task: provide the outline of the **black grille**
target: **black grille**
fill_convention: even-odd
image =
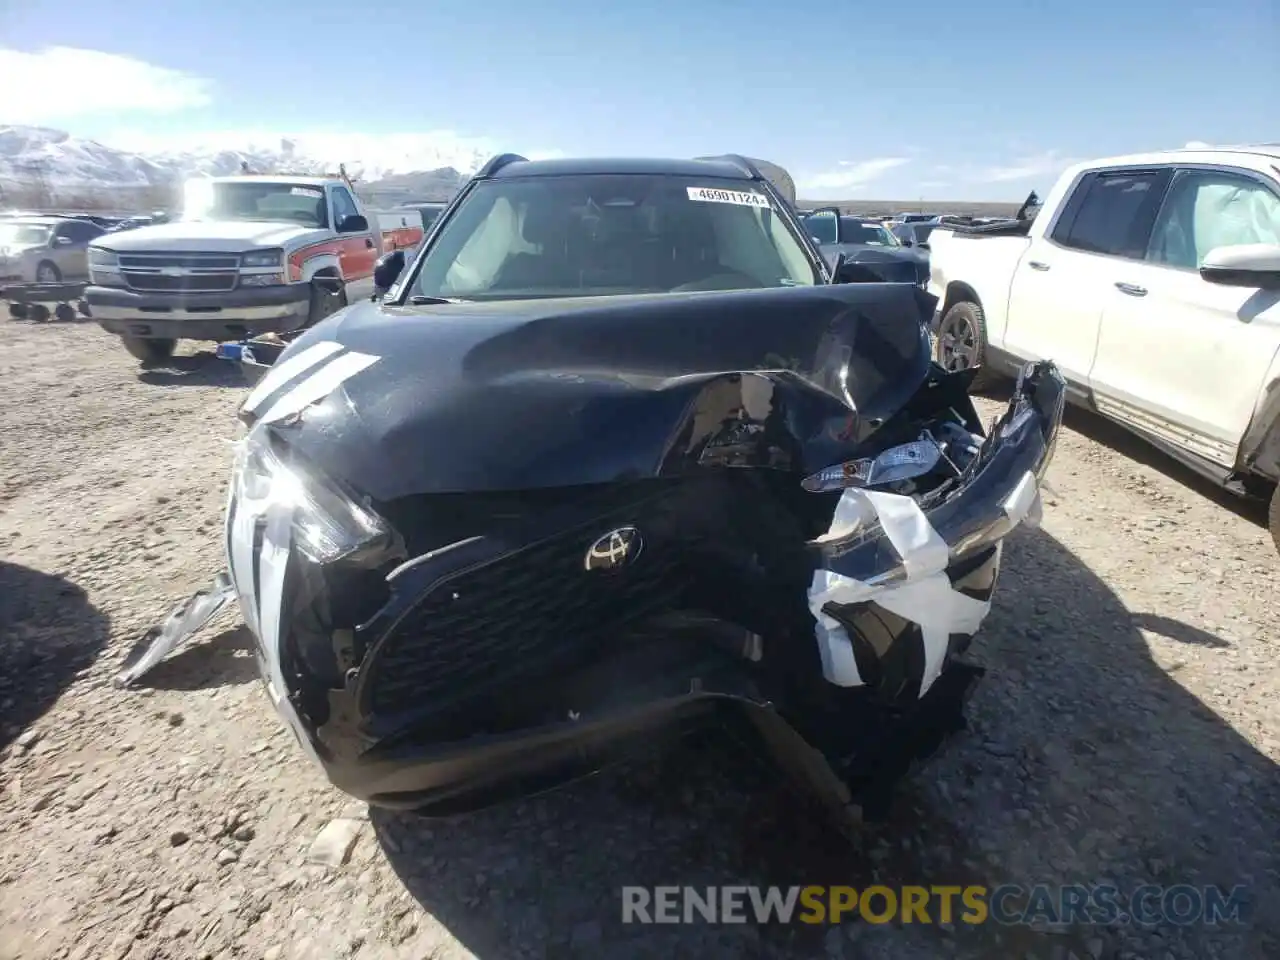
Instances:
[[[178,276],[167,276],[162,274],[124,271],[123,275],[127,284],[135,290],[154,292],[220,292],[234,289],[237,281],[237,273],[215,273]]]
[[[151,269],[170,267],[205,269],[210,270],[236,270],[239,266],[239,254],[180,253],[152,254],[122,254],[117,255],[120,268],[128,270],[132,268]]]
[[[605,522],[534,545],[441,583],[421,596],[416,606],[385,639],[370,659],[369,704],[376,713],[394,713],[428,705],[443,711],[470,700],[492,696],[515,682],[522,687],[556,675],[616,641],[618,629],[674,602],[681,590],[678,563],[655,543],[646,544],[633,564],[615,571],[587,571],[583,564],[589,546],[617,524]]]

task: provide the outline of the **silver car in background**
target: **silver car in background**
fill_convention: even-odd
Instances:
[[[89,242],[106,233],[103,228],[88,220],[48,216],[23,216],[0,219],[0,283],[53,283],[69,280],[87,279],[87,249]]]

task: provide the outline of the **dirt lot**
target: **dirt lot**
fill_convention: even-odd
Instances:
[[[110,681],[123,655],[146,628],[219,570],[219,524],[239,382],[210,357],[145,374],[96,326],[7,324],[0,380],[0,958],[169,958],[720,957],[1223,957],[1280,957],[1280,920],[1264,909],[1245,926],[881,926],[855,920],[836,927],[623,926],[618,888],[630,884],[988,883],[1246,884],[1252,904],[1280,903],[1280,633],[1275,614],[1280,562],[1257,516],[1191,482],[1182,472],[1093,418],[1072,415],[1056,454],[1043,526],[1012,538],[993,610],[977,649],[991,670],[975,704],[972,730],[903,792],[892,822],[871,827],[851,848],[793,805],[769,774],[707,745],[637,762],[555,795],[459,821],[429,823],[355,808],[312,771],[270,710],[253,673],[244,630],[227,614],[194,646],[157,668],[142,691],[117,692]],[[336,868],[308,863],[308,850],[335,818],[356,831],[349,858]]]

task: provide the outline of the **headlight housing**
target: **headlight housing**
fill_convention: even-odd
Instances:
[[[283,249],[275,248],[247,252],[241,256],[241,266],[247,268],[282,268],[284,255]]]
[[[102,286],[123,286],[124,282],[119,269],[117,252],[108,249],[90,246],[87,252],[89,283]]]
[[[371,552],[379,553],[393,541],[394,535],[386,521],[342,489],[340,485],[274,448],[266,424],[258,424],[239,442],[232,480],[232,495],[239,510],[250,510],[264,518],[275,509],[290,512],[293,540],[298,550],[317,564],[325,565]]]

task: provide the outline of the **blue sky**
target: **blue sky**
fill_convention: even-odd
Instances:
[[[41,123],[121,146],[161,141],[167,145],[216,134],[229,142],[246,132],[349,138],[362,149],[393,133],[424,143],[474,137],[497,150],[596,154],[691,155],[735,151],[774,160],[792,171],[807,197],[905,199],[1019,199],[1032,187],[1044,190],[1071,159],[1206,142],[1280,141],[1280,5],[1274,0],[1220,0],[1216,3],[1001,0],[834,3],[698,0],[611,4],[605,0],[422,0],[363,4],[322,0],[293,5],[237,0],[122,0],[0,0],[0,122]],[[13,105],[13,73],[29,76],[34,98]]]

